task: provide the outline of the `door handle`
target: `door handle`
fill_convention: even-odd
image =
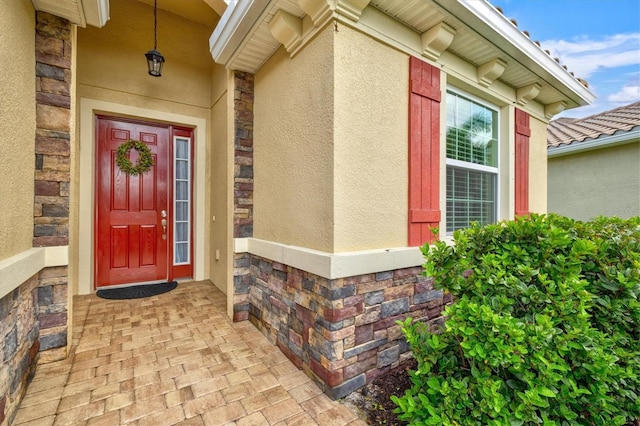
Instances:
[[[167,218],[166,220],[167,214],[166,210],[162,210],[161,212],[161,216],[163,219],[161,220],[162,232],[162,239],[165,240],[166,240],[167,237],[166,234]]]

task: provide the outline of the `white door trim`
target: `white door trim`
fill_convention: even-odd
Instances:
[[[205,280],[206,224],[205,216],[206,160],[207,124],[206,119],[86,98],[80,98],[80,117],[78,199],[79,207],[78,212],[77,269],[78,294],[90,294],[94,292],[94,249],[93,233],[95,194],[94,170],[95,166],[95,114],[101,114],[128,117],[144,120],[170,123],[185,126],[194,127],[195,147],[194,180],[194,215],[193,219],[194,233],[194,280]]]

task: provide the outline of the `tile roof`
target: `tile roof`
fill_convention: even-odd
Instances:
[[[618,132],[626,132],[636,127],[640,126],[640,102],[636,102],[631,104],[580,119],[568,118],[561,118],[551,121],[547,129],[547,147],[551,148],[563,145],[569,145],[583,142],[587,140],[596,139],[602,136],[610,136]]]

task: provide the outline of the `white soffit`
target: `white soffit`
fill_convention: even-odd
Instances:
[[[296,17],[301,18],[305,15],[298,5],[296,0],[231,0],[209,40],[210,51],[215,62],[222,64],[231,69],[255,73],[281,45],[273,36],[269,28],[269,22],[278,11],[282,10]]]
[[[550,85],[580,105],[586,105],[592,103],[595,99],[595,95],[557,62],[529,39],[525,34],[506,18],[486,0],[433,0],[438,4],[464,22],[484,39],[492,41],[497,47],[516,61],[523,69],[531,71],[540,76]],[[508,76],[503,76],[506,81]]]
[[[417,57],[422,57],[420,46],[412,46],[412,39],[420,40],[420,35],[443,21],[457,32],[447,51],[476,66],[498,58],[508,65],[499,80],[516,89],[538,84],[539,93],[535,99],[545,105],[568,102],[566,107],[571,108],[592,103],[596,99],[593,93],[504,16],[485,0],[370,0],[359,22],[354,23],[346,19],[345,23],[370,34],[380,36],[382,40]],[[238,0],[230,3],[210,38],[210,51],[215,61],[231,69],[255,73],[280,46],[269,30],[269,23],[277,11],[282,10],[301,19],[305,15],[294,0]],[[371,26],[383,21],[387,24],[394,22],[397,27],[389,31]],[[393,43],[392,38],[400,34],[406,39]],[[390,20],[378,19],[384,13]]]
[[[89,25],[94,26],[99,28],[104,26],[109,18],[109,0],[32,0],[35,10],[42,11],[66,19],[72,23],[82,27]]]

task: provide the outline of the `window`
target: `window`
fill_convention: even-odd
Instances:
[[[191,197],[190,188],[191,184],[190,167],[190,138],[174,137],[174,144],[174,225],[174,265],[186,264],[190,263],[190,221]]]
[[[473,222],[488,224],[497,221],[498,179],[498,114],[497,110],[468,96],[449,90],[446,97],[446,228],[448,234],[457,229],[466,228]]]

